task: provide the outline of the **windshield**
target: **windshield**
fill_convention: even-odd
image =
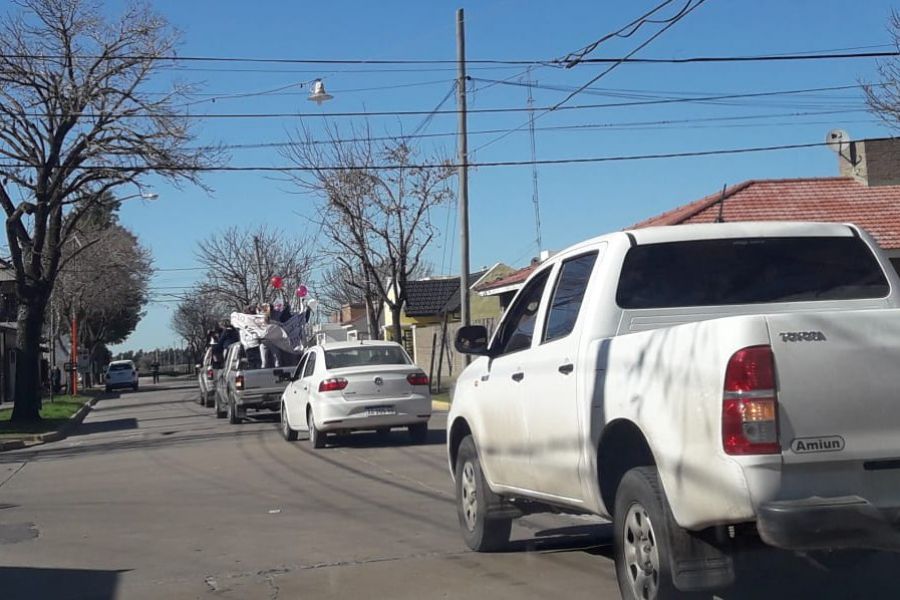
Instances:
[[[889,285],[875,257],[859,237],[799,237],[795,238],[754,238],[707,240],[641,245],[630,248],[623,264],[616,299],[621,308],[638,309],[787,302],[881,298],[889,293]]]
[[[325,355],[326,368],[333,369],[372,365],[406,365],[411,363],[406,354],[401,348],[394,346],[362,346],[364,347],[333,350],[326,350]]]

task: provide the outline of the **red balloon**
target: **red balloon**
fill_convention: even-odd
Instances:
[[[308,291],[306,287],[307,286],[301,285],[297,288],[295,293],[297,297],[302,298],[303,298],[307,295]]]
[[[273,276],[271,279],[271,283],[274,289],[281,289],[283,284],[283,278],[279,276]]]

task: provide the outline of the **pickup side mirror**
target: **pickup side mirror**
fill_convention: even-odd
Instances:
[[[276,378],[278,382],[283,382],[290,379],[290,373],[286,372],[281,368],[273,370],[273,374]]]
[[[457,332],[454,345],[457,351],[464,354],[479,355],[488,355],[488,333],[486,327],[479,325],[461,327]]]

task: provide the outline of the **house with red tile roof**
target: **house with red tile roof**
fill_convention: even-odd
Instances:
[[[815,221],[853,223],[869,232],[900,272],[900,138],[886,138],[843,143],[838,153],[841,177],[831,177],[749,180],[634,224],[630,229],[656,226],[739,221]]]
[[[900,138],[879,138],[854,142],[844,141],[835,145],[840,176],[780,179],[748,180],[644,220],[625,229],[700,223],[747,221],[813,221],[853,223],[870,232],[896,269],[900,273]],[[482,296],[499,295],[504,308],[540,262],[534,261],[530,265],[500,279],[482,284],[475,289]]]

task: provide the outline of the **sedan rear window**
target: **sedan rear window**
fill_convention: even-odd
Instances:
[[[129,364],[110,364],[108,371],[122,371],[133,370],[133,366]]]
[[[349,348],[330,350],[325,350],[325,361],[327,369],[333,369],[371,365],[406,365],[411,363],[402,348],[390,346],[378,346],[368,347],[362,346],[357,348]]]
[[[616,300],[620,307],[630,309],[667,308],[677,307],[881,298],[889,294],[889,285],[873,253],[861,239],[853,237],[756,238],[707,240],[640,245],[629,250],[623,263]]]

